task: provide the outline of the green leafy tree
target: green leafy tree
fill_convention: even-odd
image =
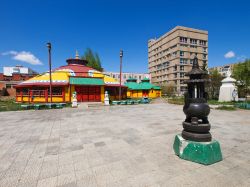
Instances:
[[[99,71],[103,71],[103,68],[102,68],[100,59],[98,54],[93,52],[90,48],[87,48],[83,56],[82,55],[82,59],[87,60],[88,62],[87,66],[90,67],[91,67]]]
[[[250,94],[250,59],[246,59],[244,62],[236,64],[233,68],[233,77],[237,80],[236,84],[238,88],[239,96],[242,97],[246,96]]]
[[[209,76],[210,80],[210,82],[208,84],[208,89],[207,89],[209,93],[208,93],[210,97],[210,98],[214,99],[218,99],[219,93],[220,88],[222,79],[223,79],[222,75],[218,72],[219,71],[215,69],[215,70],[212,71]]]
[[[162,90],[162,94],[168,96],[173,96],[175,91],[175,87],[173,83],[169,83],[161,85]]]

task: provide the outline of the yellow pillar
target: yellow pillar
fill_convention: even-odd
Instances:
[[[104,86],[101,86],[101,102],[104,102],[104,98],[105,92]]]

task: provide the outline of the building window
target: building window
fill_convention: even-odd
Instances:
[[[197,48],[197,46],[191,45],[189,46],[192,48]]]
[[[206,59],[207,55],[205,54],[203,54],[203,59]]]
[[[187,64],[188,63],[188,59],[180,58],[180,64]]]
[[[205,46],[206,46],[206,41],[202,40],[200,40],[199,43],[200,45]]]
[[[185,37],[180,37],[180,42],[185,43],[187,43],[187,38]]]
[[[180,56],[183,57],[184,55],[184,51],[180,51]]]
[[[178,52],[173,52],[172,55],[174,57],[176,57],[177,53]]]
[[[181,47],[188,47],[188,45],[186,44],[180,44]]]
[[[184,71],[184,66],[180,66],[180,71]]]
[[[53,87],[52,90],[52,95],[55,96],[61,96],[62,94],[62,87]],[[44,93],[45,89],[43,88],[37,88],[36,92],[34,89],[33,92],[34,96],[36,94],[34,93],[41,95],[45,95],[45,91]],[[48,88],[48,95],[50,95],[50,91]]]
[[[193,44],[197,45],[195,44],[197,44],[197,40],[195,39],[190,39],[190,43]]]
[[[158,71],[160,68],[161,70],[161,64],[160,64],[158,65],[157,66]]]
[[[180,73],[180,78],[184,78],[185,73],[184,75],[184,73]]]
[[[177,65],[174,66],[174,71],[177,71]]]
[[[173,74],[175,75],[175,78],[177,78],[177,73]]]
[[[29,95],[29,91],[28,88],[22,88],[22,94],[25,95]]]
[[[6,89],[8,89],[12,88],[12,85],[10,84],[6,84]]]
[[[190,64],[193,64],[193,59],[190,59]]]
[[[207,52],[207,48],[203,48],[203,52]]]
[[[126,75],[123,75],[123,78],[126,79]]]

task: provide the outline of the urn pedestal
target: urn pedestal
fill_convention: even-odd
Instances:
[[[198,142],[194,141],[186,140],[180,134],[175,136],[175,139],[173,147],[175,154],[179,156],[181,158],[187,160],[205,165],[210,165],[214,163],[218,162],[222,160],[222,156],[219,142],[215,140],[214,140],[207,142]]]

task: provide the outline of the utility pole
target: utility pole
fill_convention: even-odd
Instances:
[[[49,71],[50,85],[50,103],[52,103],[52,83],[51,68],[51,43],[49,42],[47,43],[49,58],[48,56],[49,66]]]
[[[123,55],[123,51],[121,48],[120,53],[120,79],[119,92],[119,100],[121,100],[121,93],[122,95],[121,86],[122,70],[122,59]]]

